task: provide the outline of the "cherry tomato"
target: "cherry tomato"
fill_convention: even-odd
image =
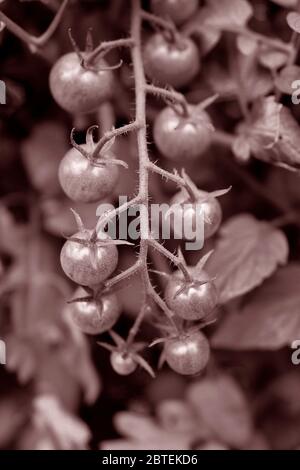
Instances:
[[[190,105],[188,108],[189,116],[183,116],[170,107],[166,107],[160,112],[155,121],[153,130],[154,136],[154,141],[162,155],[168,159],[184,163],[185,160],[192,160],[204,153],[211,143],[211,135],[212,123],[208,114],[199,107]]]
[[[75,52],[71,52],[64,55],[55,63],[51,70],[49,79],[51,92],[55,100],[62,108],[71,113],[87,113],[96,110],[100,104],[110,99],[113,93],[113,74],[111,70],[101,70],[109,65],[102,59],[94,62],[92,69],[86,69],[80,64],[80,60]]]
[[[174,208],[175,217],[171,217],[171,223],[174,234],[181,238],[183,232],[182,227],[194,224],[196,227],[196,217],[201,214],[204,219],[204,238],[206,239],[214,235],[221,225],[222,219],[222,211],[220,203],[215,197],[210,197],[203,201],[201,200],[209,194],[203,191],[199,192],[199,199],[195,202],[192,203],[184,191],[180,191],[171,199],[171,206],[175,205]],[[176,220],[181,221],[181,223],[177,225]]]
[[[68,197],[77,202],[95,202],[104,198],[112,193],[117,183],[119,171],[116,165],[106,164],[104,162],[103,166],[95,166],[76,149],[74,148],[69,150],[61,161],[59,168],[59,181],[64,191]],[[110,159],[110,155],[106,155],[106,159]]]
[[[126,353],[118,351],[113,351],[111,354],[110,359],[113,370],[120,375],[124,376],[129,375],[135,371],[137,367],[137,364],[133,357],[128,353]]]
[[[118,263],[118,251],[115,245],[92,246],[92,244],[85,246],[71,239],[66,241],[62,248],[60,258],[62,268],[66,275],[75,282],[81,285],[88,286],[96,285],[106,280],[114,271]],[[92,232],[91,230],[86,230],[74,234],[73,237],[88,241],[90,239]]]
[[[168,41],[161,33],[155,33],[147,42],[144,49],[144,56],[145,70],[147,75],[150,79],[163,85],[169,85],[178,88],[188,85],[197,74],[200,68],[200,59],[199,52],[194,42],[190,38],[180,37],[180,46],[176,43]]]
[[[195,276],[195,284],[187,285],[183,277],[182,273],[177,272],[173,274],[166,285],[165,296],[166,301],[170,309],[179,317],[191,321],[200,320],[208,316],[213,311],[217,304],[218,300],[218,293],[215,285],[213,281],[210,281],[205,284],[197,285],[196,281],[205,281],[210,279],[208,275],[203,271]],[[185,290],[176,295],[184,286]]]
[[[180,25],[190,18],[197,10],[198,6],[198,0],[151,0],[151,9],[156,15],[164,17],[173,21],[176,25]]]
[[[91,300],[73,303],[68,306],[68,310],[73,321],[84,333],[95,335],[102,333],[112,328],[117,321],[121,313],[121,306],[115,293],[105,293],[99,297],[98,302]],[[78,288],[75,293],[74,298],[79,298],[87,295],[83,288]]]
[[[172,338],[168,339],[165,345],[164,350],[166,361],[171,369],[180,374],[185,375],[192,375],[201,372],[206,366],[209,360],[210,354],[210,349],[208,341],[201,331],[180,336],[176,338]]]

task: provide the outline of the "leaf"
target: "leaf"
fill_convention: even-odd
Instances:
[[[285,235],[279,230],[274,228],[266,222],[259,221],[249,214],[242,214],[231,218],[221,229],[221,238],[217,244],[215,251],[208,263],[205,270],[211,275],[216,277],[216,284],[219,290],[221,303],[225,303],[231,299],[244,294],[250,291],[259,285],[267,278],[272,275],[278,265],[282,265],[287,262],[288,254],[288,244]]]
[[[255,157],[262,160],[294,171],[300,169],[300,128],[289,109],[276,102],[273,95],[259,101],[254,108],[254,121],[248,128],[248,136],[251,149]]]
[[[188,390],[187,395],[188,400],[192,405],[197,413],[204,421],[213,432],[215,436],[219,438],[222,443],[226,443],[232,447],[239,448],[243,446],[250,440],[253,430],[249,407],[242,390],[234,379],[227,375],[220,375],[215,377],[204,379],[191,385]]]
[[[300,67],[295,65],[291,65],[286,67],[282,69],[278,75],[275,80],[275,85],[277,89],[281,92],[286,94],[291,95],[293,94],[294,90],[292,87],[292,83],[295,81],[300,79]]]
[[[222,3],[218,0],[208,0],[208,6],[210,14],[205,22],[209,25],[221,29],[232,29],[233,26],[245,26],[253,14],[253,9],[251,5],[245,0],[222,0]]]
[[[289,12],[287,15],[286,19],[289,26],[294,32],[299,33],[300,33],[300,14],[297,12]]]
[[[286,267],[281,269],[269,280],[250,295],[247,302],[239,314],[234,313],[230,313],[214,336],[212,342],[213,346],[217,348],[236,350],[251,350],[255,349],[270,350],[275,350],[291,344],[293,340],[300,338],[300,292],[299,288],[300,268],[300,264],[294,263]]]

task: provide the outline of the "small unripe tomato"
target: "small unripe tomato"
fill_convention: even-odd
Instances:
[[[96,59],[91,69],[82,67],[79,58],[75,52],[71,52],[64,55],[55,63],[51,70],[49,80],[51,93],[55,100],[62,108],[71,113],[87,113],[96,110],[100,104],[110,99],[113,93],[113,81],[114,77],[111,70],[101,70],[109,65],[102,59]]]
[[[69,198],[77,202],[95,202],[99,201],[112,193],[118,181],[119,171],[117,165],[105,164],[105,159],[114,158],[113,155],[106,154],[103,160],[103,166],[95,166],[76,149],[73,148],[69,150],[61,161],[58,174],[60,183],[62,188]]]
[[[153,132],[154,136],[154,142],[163,156],[170,160],[182,162],[192,160],[204,153],[211,143],[212,123],[208,113],[203,110],[198,106],[188,105],[189,116],[182,115],[170,107],[164,108],[155,119]]]
[[[61,265],[63,270],[68,277],[78,284],[85,286],[89,286],[96,285],[106,280],[113,272],[115,270],[118,263],[118,251],[116,246],[108,243],[101,246],[92,246],[92,244],[85,246],[71,239],[66,241],[62,248],[60,258]],[[86,230],[74,234],[74,238],[78,238],[89,242],[92,232],[91,230]]]
[[[192,226],[196,226],[196,219],[202,214],[204,225],[204,238],[207,239],[214,235],[221,225],[222,219],[222,208],[216,197],[210,197],[202,202],[202,198],[205,198],[208,193],[199,190],[199,199],[195,202],[191,202],[184,191],[179,191],[171,200],[171,206],[175,205],[174,208],[174,218],[171,216],[171,223],[174,234],[181,238],[182,234],[181,231],[177,233],[176,228],[176,223],[173,222],[180,219],[182,222],[179,227],[179,231],[183,227],[188,225]]]
[[[198,49],[194,42],[190,38],[180,37],[180,44],[169,41],[160,33],[156,33],[150,37],[145,46],[144,51],[144,58],[145,72],[150,79],[162,85],[169,85],[175,88],[180,88],[188,85],[200,70],[200,57]]]
[[[114,351],[111,353],[110,360],[111,364],[114,371],[120,375],[124,376],[129,375],[135,371],[137,367],[137,364],[133,357],[128,353],[123,352],[119,351]]]
[[[195,274],[195,284],[187,285],[183,277],[182,273],[177,272],[172,275],[168,281],[165,291],[165,299],[169,308],[178,316],[186,320],[193,321],[204,319],[206,317],[214,310],[218,302],[218,294],[217,289],[213,281],[209,281],[210,278],[203,270],[199,273]],[[207,284],[197,285],[196,281],[205,281],[208,280]],[[186,286],[184,290],[177,295],[176,294],[185,286]]]
[[[98,302],[91,300],[76,302],[73,303],[68,306],[68,311],[74,324],[81,329],[81,331],[87,334],[96,335],[104,332],[112,328],[117,321],[121,313],[121,305],[115,293],[106,293],[101,295]],[[86,292],[82,288],[78,288],[75,293],[74,298],[78,298],[86,296]]]
[[[198,7],[198,0],[151,0],[151,10],[157,15],[172,20],[176,25],[180,25],[186,21],[197,11]]]
[[[209,360],[210,354],[210,347],[208,341],[201,331],[180,336],[175,338],[171,338],[166,341],[164,349],[164,353],[166,361],[171,369],[180,374],[185,375],[193,375],[202,371],[206,366]]]

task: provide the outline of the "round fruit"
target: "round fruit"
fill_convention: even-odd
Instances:
[[[111,70],[101,70],[109,65],[102,59],[95,60],[92,68],[84,68],[80,63],[79,58],[75,52],[71,52],[64,55],[55,63],[51,70],[49,79],[51,92],[55,100],[62,108],[71,113],[87,113],[96,110],[100,104],[110,99],[113,93],[113,74]]]
[[[116,185],[118,179],[119,171],[116,165],[106,164],[103,158],[103,166],[95,166],[76,149],[73,148],[69,150],[61,161],[59,168],[59,181],[64,191],[69,198],[77,202],[95,202],[104,198],[112,193]],[[114,156],[106,155],[107,159]]]
[[[169,280],[166,286],[165,297],[168,307],[178,316],[183,319],[193,321],[200,320],[208,316],[215,308],[218,302],[218,295],[216,287],[213,281],[210,281],[205,284],[200,285],[194,284],[186,284],[182,274],[178,272],[173,275]],[[195,274],[195,281],[205,281],[210,279],[208,275],[202,270],[200,274]],[[181,292],[181,291],[184,286],[186,288]],[[179,291],[180,293],[176,295]]]
[[[91,300],[76,302],[72,303],[68,308],[73,322],[85,333],[95,335],[102,333],[112,328],[117,321],[121,313],[121,306],[115,293],[106,293],[101,295],[98,302]],[[75,293],[74,297],[77,298],[83,297],[87,295],[83,289],[79,288]]]
[[[187,20],[197,11],[198,7],[198,0],[151,0],[151,10],[157,15],[172,20],[177,26],[183,23]]]
[[[180,45],[176,42],[170,42],[160,33],[155,33],[147,42],[144,49],[144,54],[145,70],[147,75],[150,79],[163,85],[169,85],[178,88],[188,85],[197,74],[200,68],[200,59],[199,52],[195,44],[190,38],[180,37]]]
[[[194,159],[201,155],[209,146],[211,142],[211,135],[212,123],[208,114],[198,106],[188,105],[189,116],[185,116],[178,113],[171,107],[167,107],[162,110],[157,117],[154,124],[154,141],[162,155],[168,159],[181,162]]]
[[[117,351],[113,351],[111,354],[110,359],[113,370],[120,375],[124,376],[129,375],[135,371],[137,367],[137,363],[134,360],[132,356],[128,353]]]
[[[189,227],[196,227],[196,221],[203,217],[204,227],[204,238],[206,239],[214,235],[221,225],[222,219],[222,209],[220,204],[216,198],[212,197],[205,199],[208,193],[199,190],[199,199],[195,202],[190,201],[185,191],[180,191],[171,199],[171,207],[173,205],[174,217],[171,217],[171,223],[175,237],[178,238],[184,238],[184,228]]]
[[[209,360],[210,354],[210,349],[208,341],[204,335],[200,332],[196,332],[188,334],[175,338],[171,338],[167,340],[164,349],[164,354],[169,367],[179,374],[188,375],[196,374],[202,371],[206,366]]]
[[[60,258],[62,269],[68,277],[78,284],[86,286],[96,285],[106,280],[113,272],[115,270],[118,263],[118,251],[115,245],[106,244],[101,246],[94,245],[91,243],[86,246],[70,239],[66,241],[62,248]],[[91,229],[76,233],[73,237],[88,241],[89,241],[92,233]]]

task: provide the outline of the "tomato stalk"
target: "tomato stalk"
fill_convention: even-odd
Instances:
[[[32,51],[36,51],[38,48],[42,47],[46,44],[53,34],[57,28],[62,18],[64,12],[68,4],[69,0],[64,0],[61,5],[56,14],[54,18],[47,29],[43,34],[38,37],[32,35],[28,33],[22,28],[9,18],[0,10],[0,21],[2,21],[10,32],[11,32],[17,37],[24,42],[30,47]]]

